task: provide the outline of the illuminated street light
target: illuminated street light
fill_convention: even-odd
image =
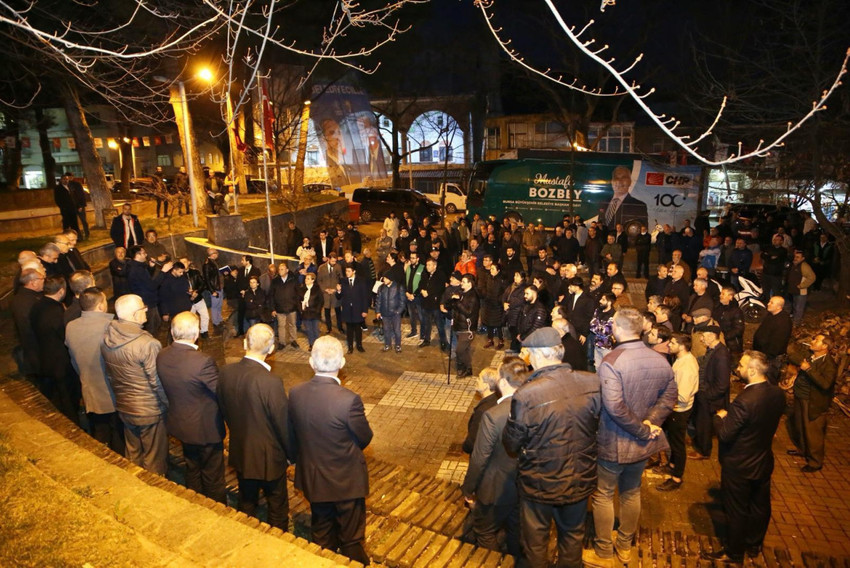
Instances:
[[[213,74],[211,70],[206,67],[202,67],[198,73],[198,77],[208,83],[212,83],[213,79]]]

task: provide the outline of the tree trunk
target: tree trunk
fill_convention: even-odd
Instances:
[[[23,170],[21,159],[21,148],[19,122],[19,117],[17,112],[13,110],[5,114],[7,137],[13,137],[15,146],[11,147],[7,145],[3,154],[3,172],[7,190],[16,190],[20,188],[20,183]]]
[[[184,158],[184,162],[187,166],[187,176],[189,171],[188,163],[190,159],[192,164],[192,176],[191,183],[194,183],[196,189],[195,202],[199,219],[199,224],[206,214],[213,214],[212,210],[207,212],[206,202],[206,194],[204,190],[204,178],[190,114],[185,118],[188,125],[188,133],[184,130],[183,105],[178,86],[173,84],[170,90],[170,101],[174,112]],[[187,140],[191,150],[187,149]]]
[[[48,135],[48,130],[52,123],[51,118],[44,115],[43,108],[39,106],[35,106],[34,111],[39,138],[39,143],[42,156],[45,181],[45,187],[52,188],[56,183],[56,162],[52,155],[52,145]]]
[[[239,193],[243,194],[247,193],[247,181],[245,173],[244,160],[244,153],[238,149],[236,138],[236,133],[239,132],[239,116],[245,116],[241,108],[238,116],[234,116],[231,96],[228,92],[225,103],[226,105],[226,119],[228,123],[228,128],[227,132],[230,150],[230,162],[234,171],[229,173],[235,176]],[[242,141],[245,145],[253,144],[253,132],[250,132],[250,140],[248,139],[249,135],[247,128]]]
[[[396,124],[396,121],[393,121],[391,130],[392,144],[391,154],[392,170],[392,187],[397,188],[402,187],[400,177],[401,153],[399,150],[399,130]]]
[[[94,146],[94,141],[81,104],[78,93],[74,87],[67,85],[64,100],[65,108],[69,126],[75,139],[76,147],[88,186],[95,213],[95,228],[106,228],[104,216],[104,210],[113,208],[113,204],[111,192],[107,185],[101,159]]]

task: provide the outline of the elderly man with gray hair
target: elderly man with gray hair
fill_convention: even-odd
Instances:
[[[93,274],[88,270],[77,270],[69,277],[69,284],[70,290],[73,294],[73,298],[67,307],[63,315],[65,325],[81,316],[82,310],[80,303],[80,297],[84,290],[95,286],[95,280]]]
[[[114,306],[118,319],[110,322],[106,329],[101,348],[107,374],[115,395],[115,406],[124,425],[126,457],[143,468],[154,473],[165,475],[167,470],[168,442],[165,420],[168,401],[157,372],[156,359],[162,347],[159,341],[141,327],[147,322],[147,308],[139,295],[127,294],[117,299]]]
[[[550,525],[554,519],[557,530],[559,566],[579,566],[581,561],[587,502],[596,487],[597,430],[601,408],[599,380],[595,374],[574,370],[562,361],[564,350],[559,333],[551,327],[543,327],[532,332],[522,342],[522,348],[528,350],[530,362],[535,370],[513,394],[510,413],[502,438],[507,451],[518,456],[518,489],[520,505],[521,544],[526,567],[541,568],[549,566],[549,544]]]
[[[309,362],[315,373],[310,381],[294,386],[290,392],[290,409],[297,460],[295,486],[304,493],[311,505],[311,530],[314,543],[367,565],[371,562],[364,548],[366,520],[365,498],[368,493],[368,473],[363,451],[371,441],[373,434],[366,417],[360,396],[342,386],[338,375],[345,363],[342,344],[332,336],[323,336],[315,341]]]
[[[631,544],[637,528],[641,505],[640,496],[641,480],[646,461],[650,456],[669,447],[661,427],[677,401],[678,392],[672,369],[665,357],[645,345],[641,338],[643,319],[641,314],[636,308],[623,308],[614,313],[612,333],[617,345],[603,359],[597,370],[601,386],[603,408],[598,433],[597,490],[593,498],[593,515],[596,535],[591,548],[584,551],[582,559],[587,566],[612,567],[615,552],[620,562],[628,563],[631,557]],[[616,546],[611,540],[614,527],[614,493],[618,488],[620,497],[619,524]]]
[[[226,503],[223,450],[224,424],[219,408],[217,395],[218,369],[212,357],[200,351],[196,343],[200,335],[200,319],[195,313],[184,311],[173,317],[171,323],[172,344],[161,351],[157,358],[157,371],[170,403],[166,419],[168,433],[181,441],[186,465],[186,487],[222,503]]]
[[[236,470],[239,487],[239,509],[249,515],[256,516],[260,490],[264,493],[268,506],[268,523],[284,531],[288,530],[289,503],[285,472],[289,462],[294,460],[288,416],[288,402],[282,379],[271,372],[271,368],[264,360],[275,351],[275,337],[273,329],[268,324],[255,324],[248,329],[243,342],[245,354],[240,361],[221,368],[217,390],[222,412],[230,430],[229,463]]]

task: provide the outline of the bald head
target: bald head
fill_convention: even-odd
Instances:
[[[18,263],[22,266],[28,262],[28,261],[32,261],[37,259],[37,255],[34,251],[24,250],[19,253],[17,259]]]
[[[172,319],[171,326],[171,330],[172,336],[175,341],[183,341],[193,343],[197,340],[200,334],[200,318],[195,314],[189,311],[185,311],[178,314]]]
[[[144,304],[140,296],[133,294],[127,294],[119,297],[115,302],[115,311],[119,320],[135,322],[139,319],[139,314],[144,312]]]

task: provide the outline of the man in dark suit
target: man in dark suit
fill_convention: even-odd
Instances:
[[[230,430],[229,464],[236,469],[239,486],[239,509],[249,515],[255,516],[261,489],[268,503],[268,523],[284,531],[288,530],[288,494],[285,474],[288,460],[295,454],[292,450],[288,421],[288,403],[283,381],[271,373],[271,369],[264,359],[274,352],[275,338],[272,328],[265,324],[256,324],[248,330],[244,341],[245,355],[241,361],[224,367],[219,374],[218,397],[225,420]]]
[[[574,277],[569,282],[568,290],[569,296],[565,299],[568,320],[574,327],[578,335],[578,340],[584,345],[590,332],[590,321],[592,320],[597,303],[590,295],[584,292],[584,284],[581,277]]]
[[[694,402],[693,422],[695,431],[692,439],[695,452],[688,454],[688,459],[700,460],[710,458],[714,430],[712,426],[713,416],[717,411],[727,409],[729,405],[731,358],[728,348],[720,341],[721,331],[718,325],[710,324],[701,328],[701,338],[706,348],[705,354],[698,358],[699,366],[699,386]]]
[[[62,176],[59,183],[54,190],[54,198],[57,206],[59,207],[62,219],[63,230],[74,229],[79,234],[83,236],[83,240],[87,239],[89,235],[88,225],[85,219],[85,193],[80,183],[73,180],[73,174],[69,172],[65,172]],[[83,231],[81,234],[78,223],[78,218],[83,224]]]
[[[498,536],[500,529],[505,528],[509,555],[520,555],[518,496],[516,487],[517,467],[516,455],[510,456],[502,443],[502,435],[510,413],[510,402],[514,392],[522,383],[527,375],[525,362],[516,357],[509,357],[500,366],[498,384],[499,397],[495,405],[484,413],[476,438],[467,473],[462,485],[464,499],[472,508],[472,523],[477,545],[494,550],[500,550]]]
[[[43,272],[33,269],[23,269],[19,278],[20,286],[12,298],[10,304],[10,309],[17,331],[20,344],[20,357],[16,356],[21,374],[35,383],[37,379],[40,365],[37,339],[34,333],[30,316],[33,308],[41,297],[45,277]],[[18,353],[17,349],[12,353]]]
[[[784,394],[781,389],[767,382],[768,358],[758,351],[746,351],[740,360],[737,373],[748,383],[727,410],[720,409],[713,418],[720,445],[721,485],[722,499],[727,518],[727,538],[724,549],[713,553],[704,553],[705,559],[741,564],[745,555],[756,556],[760,553],[771,515],[770,480],[774,465],[772,442],[785,406]]]
[[[371,297],[371,291],[365,279],[356,275],[356,268],[350,264],[345,266],[345,276],[337,287],[336,297],[340,300],[342,321],[346,323],[346,330],[348,353],[352,353],[355,345],[359,352],[365,351],[362,345],[362,328],[368,313]]]
[[[614,193],[609,201],[602,203],[599,213],[599,222],[607,229],[608,233],[615,233],[617,224],[627,227],[630,222],[635,221],[647,226],[648,218],[647,207],[644,202],[632,196],[629,192],[631,185],[631,172],[627,166],[617,166],[613,171],[611,184]]]
[[[319,260],[316,264],[321,264],[326,263],[331,252],[333,252],[333,241],[328,237],[328,233],[326,229],[322,229],[319,233],[319,237],[313,241],[313,247]]]
[[[236,285],[240,295],[238,304],[237,317],[237,337],[244,335],[245,330],[244,326],[246,306],[244,299],[245,292],[249,289],[250,278],[255,277],[259,280],[261,275],[260,270],[252,265],[252,257],[249,255],[243,255],[240,262],[241,266],[236,272]]]
[[[368,493],[368,473],[363,452],[370,442],[373,434],[366,418],[360,396],[341,386],[338,374],[345,362],[341,343],[333,337],[323,336],[315,341],[309,362],[315,373],[310,381],[294,386],[290,393],[290,406],[293,440],[297,458],[294,486],[302,491],[311,505],[311,522],[312,542],[324,548],[335,551],[365,565],[371,562],[364,548],[366,517],[365,497]]]
[[[64,277],[58,275],[49,277],[44,281],[43,295],[31,309],[30,322],[37,341],[40,366],[40,390],[56,407],[61,412],[74,423],[78,422],[78,403],[80,396],[79,380],[72,368],[69,353],[64,343],[65,339],[64,314],[65,308],[62,302],[66,293],[66,283]]]
[[[114,217],[110,229],[110,235],[116,247],[124,247],[126,250],[135,245],[142,245],[144,242],[144,233],[140,222],[137,216],[132,213],[132,205],[126,202],[122,207],[122,214]]]
[[[196,342],[200,334],[200,320],[196,314],[186,311],[173,316],[171,323],[171,331],[174,342],[157,355],[157,371],[169,402],[166,423],[168,433],[181,441],[186,465],[186,487],[221,503],[226,503],[223,450],[224,424],[219,410],[217,393],[218,379],[218,369],[212,357],[199,351]]]

